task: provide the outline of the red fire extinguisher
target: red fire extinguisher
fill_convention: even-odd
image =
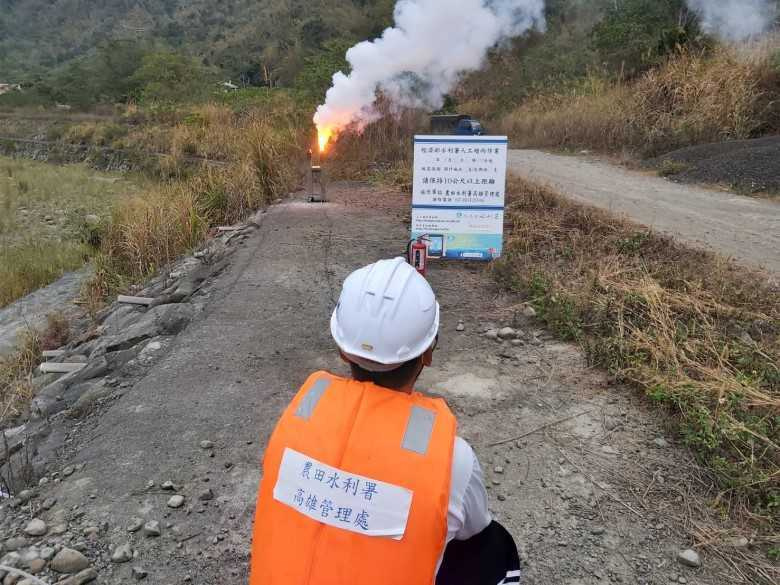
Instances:
[[[410,241],[408,251],[408,261],[421,275],[426,276],[427,270],[428,244],[427,246],[428,239],[426,235],[422,235],[415,240],[414,239]]]

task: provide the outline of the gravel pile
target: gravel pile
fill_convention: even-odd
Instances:
[[[725,185],[741,193],[763,193],[776,194],[780,193],[780,136],[772,136],[758,139],[709,144],[691,147],[672,152],[648,161],[649,166],[660,170],[673,180],[688,183],[705,183]]]

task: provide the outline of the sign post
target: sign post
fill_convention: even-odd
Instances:
[[[427,236],[430,258],[439,258],[488,261],[499,257],[502,253],[508,141],[504,136],[445,136],[415,136],[412,217],[412,239]]]

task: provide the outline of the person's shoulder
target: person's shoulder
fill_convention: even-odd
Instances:
[[[322,380],[333,382],[338,381],[343,381],[347,379],[330,372],[323,370],[319,370],[321,371],[316,371],[309,375],[305,382],[302,384],[302,388],[306,388],[316,383],[317,381]]]
[[[453,451],[452,476],[452,482],[456,492],[459,491],[456,486],[463,486],[464,490],[475,471],[478,466],[476,455],[468,442],[460,436],[456,436]]]
[[[301,385],[296,392],[296,396],[300,397],[306,395],[311,391],[315,391],[320,394],[325,392],[333,384],[344,380],[343,379],[330,372],[324,371],[316,371],[307,377],[305,381]]]

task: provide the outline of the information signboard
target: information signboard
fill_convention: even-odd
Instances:
[[[502,254],[508,139],[500,136],[437,136],[415,136],[412,218],[412,239],[427,235],[429,242],[429,254],[432,258],[491,260]]]

